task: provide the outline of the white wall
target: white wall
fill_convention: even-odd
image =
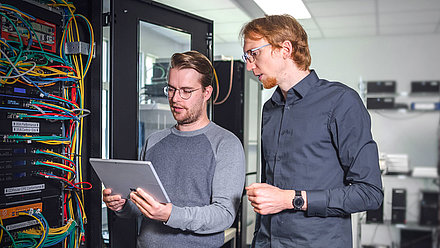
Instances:
[[[396,80],[398,85],[397,91],[410,91],[409,84],[411,80],[425,80],[440,79],[440,45],[440,35],[431,35],[429,36],[408,36],[365,38],[339,39],[313,40],[309,42],[312,55],[312,68],[316,68],[319,76],[331,80],[337,80],[345,83],[356,89],[361,76],[364,80]]]
[[[312,63],[311,67],[317,70],[319,76],[331,80],[338,80],[356,89],[361,76],[366,80],[377,80],[394,79],[399,83],[398,91],[409,91],[408,83],[412,80],[421,79],[440,79],[440,35],[399,36],[379,37],[331,39],[318,39],[309,41],[312,58]],[[240,60],[242,53],[241,43],[236,43],[215,43],[214,48],[214,55],[220,55],[231,56]]]
[[[410,82],[414,80],[440,80],[440,35],[420,35],[416,36],[395,36],[329,39],[309,40],[312,59],[311,68],[315,69],[319,77],[342,82],[357,90],[361,77],[364,81],[383,80],[396,80],[398,92],[410,92]],[[391,153],[409,153],[410,167],[420,166],[435,167],[437,163],[437,128],[439,124],[439,113],[411,113],[370,111],[372,119],[372,129],[373,135],[379,146],[380,152]],[[242,52],[241,44],[237,43],[215,44],[214,49],[214,55],[232,56],[239,59]],[[437,98],[421,99],[423,100],[439,100]],[[400,97],[397,101],[409,101]],[[265,98],[269,94],[263,94]]]

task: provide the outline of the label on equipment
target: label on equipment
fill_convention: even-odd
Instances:
[[[30,220],[32,221],[28,221],[14,224],[8,225],[6,226],[6,230],[10,231],[13,230],[27,227],[31,226],[36,225],[38,224],[37,220]]]
[[[39,123],[37,122],[26,122],[16,121],[12,121],[12,132],[17,133],[39,133]]]
[[[6,188],[5,187],[4,192],[5,196],[7,194],[19,193],[31,191],[40,190],[44,190],[45,188],[45,184],[37,184],[37,185],[19,186],[21,187]]]

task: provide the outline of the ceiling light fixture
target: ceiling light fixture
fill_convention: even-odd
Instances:
[[[287,14],[291,15],[297,19],[307,19],[312,17],[309,12],[302,1],[303,0],[254,0],[255,3],[268,15]]]

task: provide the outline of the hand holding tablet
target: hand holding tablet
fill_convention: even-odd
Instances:
[[[103,183],[106,188],[112,188],[112,194],[118,194],[123,198],[128,200],[131,189],[135,189],[140,188],[151,196],[157,201],[163,203],[168,203],[170,200],[151,162],[147,161],[126,160],[106,159],[90,158],[90,163]]]

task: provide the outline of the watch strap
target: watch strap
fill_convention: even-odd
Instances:
[[[302,206],[303,208],[304,201],[302,195],[302,191],[298,190],[295,190],[295,196],[293,200],[292,199],[292,204],[294,208],[294,210],[301,210]]]

